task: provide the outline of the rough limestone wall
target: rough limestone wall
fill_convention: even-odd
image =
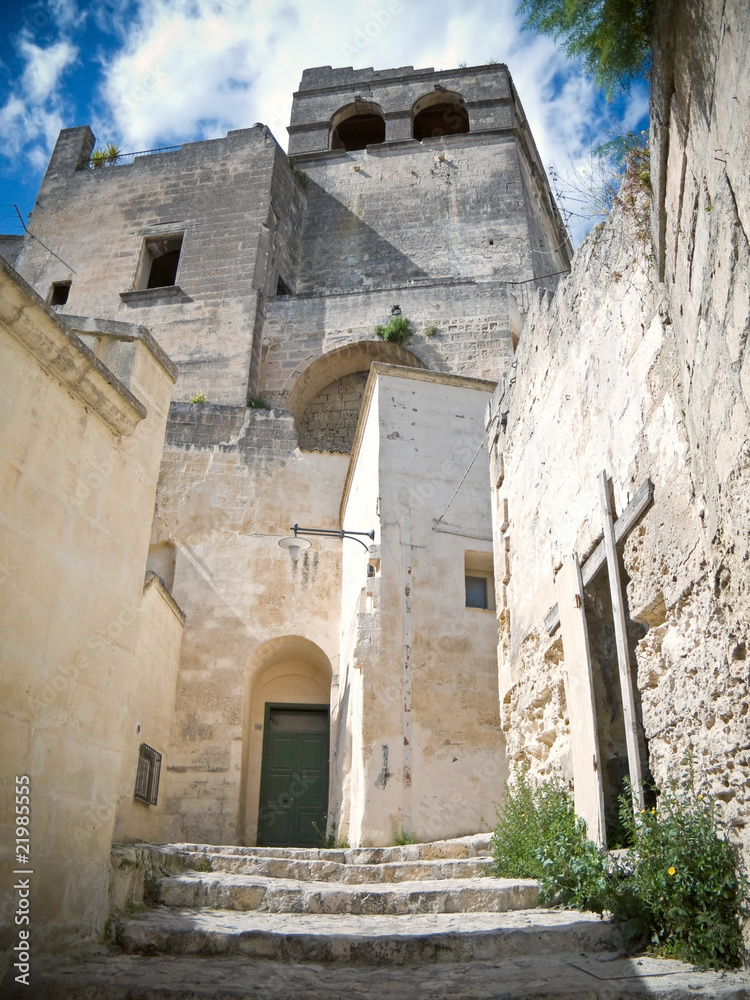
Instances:
[[[750,359],[746,348],[750,322],[750,178],[746,167],[750,155],[748,46],[750,37],[746,3],[733,0],[721,5],[695,0],[679,6],[679,17],[670,8],[661,9],[657,21],[654,100],[655,162],[663,167],[656,178],[656,250],[669,298],[676,360],[684,390],[683,404],[695,510],[700,528],[694,534],[696,553],[703,549],[702,563],[665,622],[645,638],[639,663],[639,682],[645,688],[644,709],[652,735],[652,752],[659,774],[666,775],[689,746],[694,747],[740,843],[750,849],[750,831],[747,827],[750,730],[748,726],[747,651],[750,596],[748,592],[750,473]],[[633,589],[633,602],[646,603],[646,585]],[[627,554],[631,565],[648,555],[635,549]]]
[[[529,761],[537,774],[556,768],[569,776],[569,726],[560,638],[547,636],[542,619],[556,599],[552,579],[563,558],[574,550],[583,562],[601,533],[595,476],[605,467],[613,478],[618,514],[648,475],[654,484],[654,505],[623,545],[630,617],[650,626],[636,648],[636,670],[651,768],[659,785],[681,772],[683,755],[692,749],[698,770],[720,801],[734,838],[748,850],[747,791],[750,775],[747,674],[750,453],[749,271],[750,181],[747,174],[748,26],[742,3],[729,1],[722,9],[694,0],[657,23],[653,103],[654,253],[638,248],[628,215],[618,214],[578,252],[571,278],[561,286],[551,306],[545,299],[532,310],[521,339],[512,398],[496,399],[497,410],[508,411],[507,429],[493,450],[498,577],[508,581],[498,606],[501,629],[500,696],[510,759]]]
[[[539,775],[558,771],[571,780],[570,727],[560,633],[548,637],[542,620],[557,600],[553,577],[567,555],[575,550],[582,563],[601,535],[597,475],[606,468],[614,481],[618,514],[649,475],[662,494],[689,495],[690,488],[676,415],[680,410],[669,353],[664,351],[665,328],[660,315],[660,296],[648,258],[649,246],[641,234],[646,203],[638,210],[618,213],[577,252],[571,277],[561,284],[552,302],[545,294],[533,304],[516,354],[515,383],[505,397],[498,391],[492,412],[508,413],[506,431],[501,430],[491,452],[493,466],[497,600],[500,629],[500,701],[510,761],[529,763]],[[665,527],[666,545],[678,556],[682,548]],[[657,452],[661,446],[672,448],[673,460],[665,463]]]
[[[314,397],[302,416],[298,430],[299,434],[299,447],[303,450],[336,451],[348,453],[351,449],[367,377],[367,372],[355,372],[333,382]]]

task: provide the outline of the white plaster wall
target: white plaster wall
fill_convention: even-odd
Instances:
[[[124,729],[124,745],[118,804],[113,837],[115,842],[140,841],[151,843],[162,843],[169,760],[168,752],[174,715],[176,684],[184,617],[159,579],[149,574],[143,593],[136,648],[130,683],[131,697]],[[133,797],[141,742],[162,754],[157,804],[146,804]]]
[[[371,553],[380,573],[369,582],[355,575],[343,598],[350,609],[363,584],[372,594],[351,633],[345,656],[360,665],[362,693],[361,758],[354,738],[349,782],[352,802],[349,835],[352,843],[388,843],[400,829],[430,839],[477,831],[483,818],[492,817],[506,775],[504,745],[494,694],[496,629],[493,612],[465,608],[464,554],[467,549],[491,552],[490,513],[481,460],[475,463],[440,525],[445,531],[431,530],[458,486],[484,436],[484,412],[490,387],[483,382],[377,366],[371,375],[372,406],[361,429],[362,450],[353,454],[353,472],[345,507],[347,525],[368,515],[379,497],[379,547]],[[378,477],[372,475],[377,446]]]
[[[0,605],[2,672],[0,676],[0,752],[7,779],[0,803],[0,835],[6,848],[15,842],[13,777],[27,774],[31,782],[32,944],[69,941],[99,933],[106,917],[108,860],[117,806],[127,718],[141,692],[131,686],[151,517],[171,386],[170,377],[138,341],[129,388],[149,411],[131,434],[116,434],[90,405],[54,377],[9,332],[15,322],[41,325],[46,331],[52,321],[29,291],[24,304],[0,330],[0,478],[2,489],[0,540],[3,562]],[[92,364],[90,357],[82,359],[73,339],[57,360],[66,373]],[[11,926],[16,894],[3,895],[2,937]],[[12,856],[6,853],[0,865],[3,886],[12,886]],[[110,397],[122,399],[123,388],[113,379]],[[13,293],[3,284],[3,297],[7,306]]]

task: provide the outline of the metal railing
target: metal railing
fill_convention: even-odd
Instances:
[[[162,147],[148,150],[132,152],[118,153],[116,157],[99,159],[90,158],[88,163],[89,169],[101,169],[106,167],[121,166],[132,164],[136,158],[141,157],[176,151],[181,150],[181,145],[167,147]]]

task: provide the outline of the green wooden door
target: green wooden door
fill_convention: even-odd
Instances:
[[[329,742],[329,712],[327,706],[272,705],[266,704],[261,777],[258,846],[318,846],[321,833],[325,831],[328,802]]]

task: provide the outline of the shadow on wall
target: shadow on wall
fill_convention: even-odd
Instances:
[[[400,282],[431,276],[340,201],[311,180],[307,187],[308,205],[308,223],[305,236],[306,252],[297,286],[297,294],[303,294],[335,289],[354,290],[393,282],[395,277]],[[387,209],[384,208],[383,216],[372,221],[381,224],[383,231],[388,229]]]

